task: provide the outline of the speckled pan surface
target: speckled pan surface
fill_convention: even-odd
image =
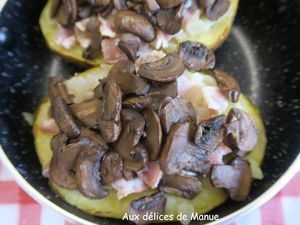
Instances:
[[[239,9],[235,24],[229,39],[217,52],[218,66],[226,69],[237,77],[243,90],[261,110],[266,124],[268,143],[267,153],[263,165],[263,169],[265,176],[263,180],[255,182],[248,200],[242,203],[228,202],[212,212],[225,216],[253,201],[266,191],[275,183],[294,161],[300,151],[300,46],[297,38],[300,34],[300,1],[284,0],[263,1],[259,0],[241,0]],[[31,128],[23,119],[21,112],[33,112],[41,100],[46,94],[46,79],[51,74],[73,74],[73,71],[83,71],[67,63],[47,49],[38,26],[38,17],[45,0],[31,1],[9,0],[0,15],[1,34],[3,27],[8,27],[11,38],[8,42],[3,43],[0,36],[0,143],[6,154],[22,176],[39,192],[54,203],[79,216],[89,221],[105,224],[120,224],[120,221],[96,218],[83,213],[57,198],[48,187],[47,180],[42,177],[39,163],[34,150]]]

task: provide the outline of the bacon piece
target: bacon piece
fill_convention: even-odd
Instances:
[[[232,152],[232,150],[225,145],[224,144],[220,144],[215,151],[212,152],[208,154],[208,158],[211,163],[214,164],[224,164],[223,160],[223,156],[224,156]]]
[[[118,47],[118,44],[119,40],[117,39],[113,39],[107,38],[102,41],[102,50],[103,56],[105,60],[106,61],[110,63],[115,63],[123,59],[127,59],[127,57],[125,53]]]
[[[138,172],[138,175],[143,181],[147,186],[153,189],[157,187],[162,177],[163,173],[161,169],[160,168],[159,163],[155,162],[149,162],[145,165],[147,166],[142,170]]]

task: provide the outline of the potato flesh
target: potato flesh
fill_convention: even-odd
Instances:
[[[126,212],[131,201],[154,192],[154,190],[148,190],[142,193],[132,194],[121,200],[117,199],[115,190],[111,190],[109,195],[105,198],[97,200],[88,199],[76,190],[69,190],[59,187],[51,182],[50,184],[51,188],[66,201],[72,205],[90,214],[100,216],[114,218],[122,218]],[[189,209],[189,211],[193,211],[199,213],[204,213],[209,211],[224,202],[227,198],[227,194],[221,189],[213,188],[208,178],[204,178],[202,181],[204,187],[202,192],[197,195],[194,199],[190,200],[171,195],[167,195],[166,214],[172,214],[176,217],[183,210]],[[230,104],[227,111],[227,113],[232,106],[242,109],[250,114],[254,117],[259,132],[258,137],[258,142],[255,148],[247,157],[252,163],[252,170],[261,172],[259,166],[263,160],[266,143],[265,132],[261,116],[259,110],[242,94],[238,103]],[[36,151],[43,168],[45,168],[53,155],[50,148],[50,141],[53,134],[42,132],[41,128],[42,122],[48,119],[48,110],[50,106],[49,100],[45,99],[40,106],[36,114],[36,118],[33,129]],[[98,68],[87,71],[70,79],[77,79],[82,76],[88,79],[92,77],[103,76],[103,69]]]

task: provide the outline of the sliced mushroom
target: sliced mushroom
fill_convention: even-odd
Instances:
[[[79,154],[76,165],[76,174],[77,184],[79,189],[82,194],[89,198],[95,199],[102,198],[106,197],[108,195],[108,191],[104,190],[101,183],[100,170],[100,161],[104,155],[104,151],[98,148],[92,147],[86,149]]]
[[[134,65],[131,61],[127,60],[121,60],[114,65],[109,72],[108,77],[108,79],[112,79],[115,80],[121,89],[121,91],[125,94],[135,93],[137,95],[145,95],[149,90],[150,86],[145,80],[140,77],[139,77],[134,74],[135,70],[135,66]]]
[[[110,2],[107,6],[103,7],[103,9],[99,12],[101,16],[101,17],[105,18],[109,16],[112,12],[114,8],[114,4],[113,1],[110,1]]]
[[[118,44],[118,46],[127,56],[130,60],[134,62],[136,60],[137,52],[138,51],[141,40],[136,36],[132,34],[126,33],[124,34],[122,34],[121,39]]]
[[[214,21],[218,20],[221,17],[227,12],[230,6],[230,2],[227,0],[199,0],[200,6],[204,9],[205,9],[206,16],[209,20]]]
[[[100,148],[105,148],[103,149],[108,150],[108,146],[103,137],[98,133],[90,129],[84,128],[82,126],[80,137],[84,137],[89,139],[92,143],[94,146],[98,146]]]
[[[154,28],[150,21],[144,16],[133,11],[129,10],[124,10],[126,11],[120,11],[116,14],[115,19],[115,25],[120,31],[134,34],[136,35],[146,42],[150,42],[154,40],[156,36],[156,33]]]
[[[246,199],[249,193],[251,187],[252,179],[252,174],[250,164],[246,159],[238,157],[232,161],[230,165],[217,165],[213,166],[211,176],[211,180],[213,185],[218,188],[225,188],[229,192],[230,198],[236,201],[242,201]]]
[[[75,0],[62,0],[62,2],[57,10],[56,17],[58,23],[64,27],[72,27],[74,24],[76,20],[77,16],[77,1]]]
[[[133,171],[137,171],[136,172],[142,169],[145,165],[149,158],[149,155],[147,150],[144,145],[138,143],[138,144],[131,149],[130,153],[124,160],[124,167],[129,170]]]
[[[160,190],[164,191],[166,193],[183,197],[183,198],[192,199],[199,193],[200,193],[202,189],[202,185],[200,181],[195,177],[187,176],[183,176],[179,174],[175,174],[173,175],[164,175],[161,182],[160,186]]]
[[[109,3],[112,1],[110,0],[87,0],[91,5],[96,6],[101,6],[101,7],[109,5]]]
[[[126,0],[113,0],[114,6],[117,10],[122,10],[127,9],[127,7]]]
[[[156,0],[143,0],[145,5],[146,5],[147,9],[152,13],[153,13],[157,12],[160,8],[160,7],[157,2]]]
[[[163,215],[165,210],[166,204],[167,199],[166,198],[162,192],[160,192],[152,195],[140,198],[131,202],[128,210],[129,218],[138,218],[131,221],[135,223],[138,225],[142,225],[153,222],[151,219],[147,220],[148,216],[146,215],[157,215],[155,216]]]
[[[140,111],[150,106],[151,106],[152,101],[152,97],[148,95],[144,96],[140,96],[128,98],[124,101],[123,102],[123,107],[127,108],[131,108],[136,110],[139,111]]]
[[[161,123],[163,130],[165,133],[169,133],[169,132],[174,124],[182,122],[191,121],[196,121],[196,116],[195,111],[192,104],[188,99],[181,97],[180,98],[176,98],[166,101],[159,109],[158,113]]]
[[[238,102],[239,97],[240,93],[240,87],[238,81],[231,75],[224,70],[220,69],[215,69],[214,71],[216,82],[217,80],[218,85],[221,89],[222,93],[230,100],[233,102]]]
[[[110,151],[104,157],[101,164],[101,175],[102,183],[105,185],[111,184],[113,182],[123,177],[123,163],[122,158],[118,153]]]
[[[162,9],[157,12],[156,16],[156,20],[158,25],[161,30],[169,34],[173,35],[177,33],[181,30],[182,18],[180,17],[178,17],[176,9],[172,8],[168,9]]]
[[[151,86],[148,95],[152,96],[153,95],[157,95],[157,94],[171,97],[172,98],[176,98],[178,94],[177,86],[177,82],[176,80],[168,83],[155,83],[151,84]]]
[[[182,59],[183,59],[185,66],[189,69],[197,71],[202,70],[210,69],[214,68],[216,59],[215,58],[214,52],[210,50],[203,44],[199,42],[191,41],[185,41],[180,44],[179,49],[179,54]]]
[[[99,82],[99,84],[95,87],[93,91],[94,93],[94,97],[97,98],[102,98],[104,93],[104,87],[106,83],[107,79],[100,79]]]
[[[256,145],[258,137],[258,130],[256,126],[255,122],[252,116],[245,112],[241,110],[236,108],[232,108],[228,114],[226,120],[226,133],[231,141],[233,145],[237,150],[237,154],[240,156],[243,156],[253,150]]]
[[[156,0],[160,7],[163,8],[172,8],[178,6],[184,2],[184,0]]]
[[[215,150],[216,150],[217,146],[222,142],[224,135],[224,130],[225,118],[224,114],[219,116],[215,117],[201,122],[201,123],[197,125],[197,128],[195,134],[195,144],[199,147],[206,150],[211,152]]]
[[[209,172],[211,165],[207,157],[207,152],[193,144],[190,139],[193,125],[191,122],[186,122],[184,123],[178,123],[174,125],[172,129],[168,135],[165,143],[162,149],[160,160],[160,165],[165,174],[169,175],[176,174],[189,175],[202,174],[206,174]]]
[[[183,62],[179,56],[175,54],[169,54],[159,60],[154,62],[141,64],[138,71],[138,74],[146,79],[158,82],[170,82],[175,80],[180,76],[183,74],[185,68]]]
[[[73,102],[73,98],[74,96],[69,94],[65,85],[63,81],[65,80],[60,76],[52,76],[48,78],[48,91],[49,97],[53,99],[54,98],[58,96],[60,96],[64,99],[67,104],[72,104]]]
[[[62,4],[62,0],[53,0],[52,2],[50,15],[52,19],[53,18],[56,16],[60,6]]]
[[[83,102],[70,105],[70,108],[73,115],[88,128],[97,128],[97,119],[99,114],[102,114],[103,107],[102,106],[102,100],[100,100],[96,98],[93,98]]]
[[[154,111],[150,109],[143,110],[143,114],[145,119],[145,130],[146,136],[143,140],[143,143],[148,150],[149,152],[149,158],[152,162],[153,161],[157,159],[160,152],[161,145],[162,141],[162,130],[159,117],[158,116],[155,111]]]

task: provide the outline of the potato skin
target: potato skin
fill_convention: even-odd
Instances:
[[[133,194],[120,201],[117,199],[115,191],[111,191],[107,198],[97,200],[89,199],[81,195],[79,191],[69,190],[59,187],[52,183],[50,183],[50,187],[67,202],[72,205],[90,214],[100,216],[114,218],[122,218],[127,211],[128,208],[131,201],[140,197],[151,194],[155,190],[148,190],[142,193]],[[203,184],[203,191],[192,200],[188,200],[177,196],[167,195],[166,214],[172,214],[176,217],[180,212],[188,209],[192,209],[196,212],[200,213],[204,213],[209,211],[221,204],[227,199],[227,196],[222,189],[213,188],[208,178],[202,180]],[[51,133],[46,133],[41,130],[41,126],[43,121],[48,118],[48,110],[50,106],[50,101],[46,98],[45,98],[36,112],[33,130],[36,151],[43,169],[45,168],[49,162],[52,156],[50,145],[51,137],[55,134]],[[241,94],[238,102],[228,106],[227,113],[231,107],[236,107],[242,109],[252,115],[254,118],[258,128],[258,142],[255,148],[247,157],[254,168],[251,169],[260,171],[259,166],[263,160],[266,144],[265,130],[260,112],[254,104],[252,104],[248,98]],[[101,71],[101,68],[94,68],[75,76],[82,76],[87,77],[92,76]]]
[[[48,1],[43,10],[40,17],[39,22],[41,29],[43,35],[50,50],[58,54],[67,60],[78,65],[83,67],[88,68],[99,65],[105,62],[102,56],[100,56],[92,60],[89,60],[82,57],[83,48],[77,44],[68,50],[60,46],[56,45],[55,40],[56,35],[58,28],[58,24],[55,20],[50,18],[50,9],[53,1],[49,0]],[[219,21],[215,22],[212,28],[205,32],[201,32],[195,37],[191,37],[186,34],[180,42],[188,40],[201,42],[206,45],[211,49],[217,49],[227,38],[230,32],[236,13],[238,5],[238,0],[230,0],[231,4],[229,11],[225,17]],[[164,51],[169,53],[174,52],[174,47],[171,49],[163,49]],[[178,42],[173,43],[177,46],[175,52],[180,44]]]

